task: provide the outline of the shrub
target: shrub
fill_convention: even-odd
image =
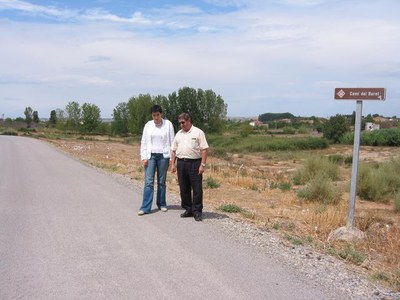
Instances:
[[[361,265],[364,261],[365,259],[365,255],[358,251],[351,245],[347,245],[346,247],[338,252],[338,255],[342,258],[353,263],[357,265]]]
[[[335,143],[339,143],[341,139],[342,136],[347,132],[349,128],[347,120],[345,116],[338,114],[336,116],[332,116],[324,125],[323,130],[323,136],[328,139],[333,141]]]
[[[296,133],[296,129],[292,127],[288,126],[285,126],[283,129],[283,133],[286,134],[294,135]]]
[[[18,132],[13,129],[9,128],[2,132],[2,135],[4,135],[17,136],[18,134]]]
[[[279,189],[283,191],[287,191],[291,189],[291,185],[290,182],[283,182],[279,184],[278,187]]]
[[[218,209],[224,212],[232,213],[236,213],[244,211],[243,210],[243,209],[234,204],[223,204],[225,205],[221,205]]]
[[[336,164],[341,164],[344,160],[345,159],[343,155],[337,154],[332,154],[334,155],[329,155],[328,158],[329,161]]]
[[[389,128],[387,129],[382,129],[374,131],[368,132],[364,132],[361,136],[361,144],[363,145],[378,146],[400,146],[400,128]]]
[[[361,145],[376,146],[400,146],[400,128],[386,128],[388,129],[383,129],[372,131],[365,131],[361,133],[360,143]],[[345,133],[340,139],[340,143],[345,144],[354,144],[354,133]]]
[[[386,273],[382,272],[378,272],[374,274],[373,273],[372,278],[379,281],[383,281],[387,282],[391,279],[390,278]]]
[[[208,188],[212,189],[220,187],[220,185],[214,178],[210,176],[211,177],[207,177],[206,182],[206,188]]]
[[[352,132],[348,132],[344,134],[340,137],[339,143],[341,144],[344,144],[349,145],[354,144],[354,133]]]
[[[328,159],[323,157],[313,157],[307,160],[306,159],[304,166],[300,169],[295,172],[293,176],[293,181],[296,185],[303,184],[311,180],[316,177],[326,177],[332,180],[339,180],[339,176],[340,172],[339,170],[339,166]]]
[[[309,201],[316,202],[320,202],[324,204],[338,204],[342,196],[342,192],[336,187],[332,183],[327,177],[319,176],[314,178],[303,188],[298,190],[297,194],[299,198],[302,198]]]
[[[248,153],[255,152],[280,151],[287,150],[292,151],[303,150],[324,149],[328,147],[328,143],[325,139],[313,137],[301,138],[295,137],[291,138],[263,136],[257,135],[258,136],[251,135],[246,137],[242,137],[238,135],[234,136],[222,136],[210,135],[207,139],[209,143],[212,153],[221,156],[228,152],[232,152],[239,153],[244,152]]]
[[[344,161],[345,164],[348,165],[352,165],[353,160],[353,156],[351,155],[349,156],[347,156]]]
[[[400,167],[400,160],[390,160],[392,161],[379,164],[361,164],[360,167],[358,179],[357,190],[358,195],[363,199],[372,201],[383,202],[388,202],[390,198],[395,196],[396,193],[400,191],[400,176],[398,176],[398,171]]]

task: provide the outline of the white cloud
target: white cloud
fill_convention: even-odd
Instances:
[[[24,1],[14,0],[0,0],[0,10],[16,10],[31,14],[46,15],[55,17],[68,18],[73,16],[77,13],[68,9],[61,10],[54,7],[44,6],[32,4],[28,2]]]
[[[371,1],[358,1],[355,9],[344,1],[328,10],[317,5],[320,1],[296,1],[297,4],[313,6],[311,15],[308,8],[297,9],[292,1],[283,1],[291,8],[283,10],[278,6],[255,1],[242,1],[230,1],[229,6],[240,8],[221,12],[214,10],[210,12],[194,6],[168,6],[133,12],[127,17],[100,8],[83,11],[63,10],[30,4],[26,2],[0,0],[0,11],[16,9],[20,11],[52,16],[72,14],[74,22],[32,23],[0,19],[0,43],[8,47],[0,47],[0,108],[10,107],[8,99],[14,99],[24,107],[23,101],[35,101],[38,110],[62,107],[71,99],[82,103],[90,100],[100,106],[105,117],[109,116],[116,104],[140,93],[167,94],[184,86],[214,90],[226,100],[229,115],[256,115],[265,111],[289,111],[297,115],[324,115],[339,112],[344,112],[352,105],[333,102],[333,88],[337,86],[386,86],[393,97],[400,96],[396,81],[400,72],[400,21],[394,12],[400,5],[388,0],[383,2],[394,5],[391,9],[373,5]],[[369,104],[370,109],[376,109],[400,115],[398,103],[388,100],[386,105]],[[214,1],[207,1],[213,5],[221,4]]]

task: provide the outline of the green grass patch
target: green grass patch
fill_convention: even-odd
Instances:
[[[336,254],[340,255],[338,256],[356,265],[360,265],[364,262],[365,258],[365,255],[362,253],[356,250],[353,245],[347,245]]]
[[[231,213],[238,213],[243,211],[243,209],[238,206],[234,204],[222,204],[218,209],[224,212]]]
[[[278,188],[282,191],[287,191],[291,190],[291,183],[289,182],[283,182],[278,184]]]
[[[284,238],[290,242],[294,245],[302,245],[304,244],[303,240],[297,237],[292,236],[287,234],[285,234]]]
[[[377,281],[382,281],[386,282],[390,281],[390,276],[388,275],[384,272],[378,272],[372,275],[372,279],[373,279]]]
[[[207,138],[213,155],[222,156],[227,152],[236,153],[248,153],[274,151],[294,151],[305,150],[324,149],[328,147],[328,143],[325,139],[312,137],[276,137],[257,135],[251,135],[244,137],[237,135],[230,136],[210,135]]]
[[[220,185],[213,177],[209,176],[209,178],[208,176],[205,182],[205,188],[214,189],[220,187]]]

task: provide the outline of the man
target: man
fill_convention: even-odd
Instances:
[[[202,221],[203,198],[202,177],[205,170],[208,147],[204,132],[200,129],[192,125],[189,113],[181,113],[178,118],[181,129],[175,136],[171,148],[171,170],[173,173],[177,172],[181,198],[181,205],[186,211],[181,214],[181,218],[192,217],[197,221]],[[176,159],[177,162],[175,167]]]

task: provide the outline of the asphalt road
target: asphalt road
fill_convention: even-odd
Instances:
[[[141,201],[141,193],[119,182],[115,178],[82,163],[38,140],[20,137],[0,136],[0,299],[326,299],[339,298],[339,295],[328,294],[305,279],[300,278],[267,255],[257,250],[229,239],[218,227],[218,222],[195,222],[192,218],[182,219],[178,216],[182,211],[173,206],[167,213],[159,212],[140,217],[136,214]]]

